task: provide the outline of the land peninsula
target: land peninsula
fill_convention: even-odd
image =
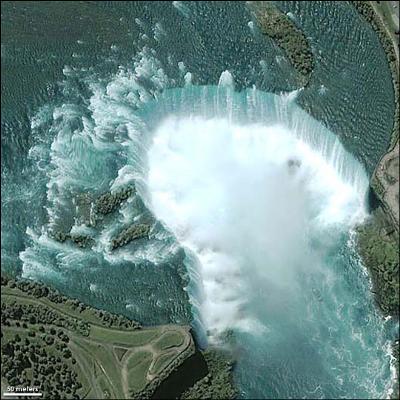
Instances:
[[[2,393],[7,392],[7,387],[21,388],[28,387],[37,389],[45,399],[55,398],[78,399],[136,399],[207,398],[232,399],[236,394],[231,381],[232,361],[222,351],[210,349],[204,352],[198,351],[189,326],[167,325],[145,327],[125,317],[96,309],[66,296],[40,283],[20,279],[16,280],[1,276],[1,322],[2,326],[1,341],[2,366],[1,379]]]

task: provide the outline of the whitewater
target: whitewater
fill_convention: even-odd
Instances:
[[[44,281],[69,295],[100,308],[124,314],[145,324],[177,323],[192,324],[197,341],[202,348],[212,345],[228,348],[237,362],[234,377],[242,398],[385,398],[390,394],[393,376],[390,342],[397,327],[390,319],[384,322],[370,292],[371,284],[354,246],[354,228],[368,217],[366,200],[368,177],[362,165],[341,143],[342,131],[333,132],[302,109],[297,102],[304,89],[283,93],[262,92],[256,84],[243,87],[244,75],[219,67],[216,84],[201,84],[201,64],[195,72],[183,62],[161,62],[156,51],[146,44],[151,40],[161,43],[167,37],[168,25],[159,23],[150,27],[136,17],[135,23],[148,33],[140,35],[140,49],[129,66],[120,66],[115,74],[103,79],[87,70],[65,66],[61,93],[62,101],[46,104],[31,119],[32,144],[28,158],[35,168],[25,185],[45,216],[34,214],[26,231],[25,246],[19,253],[23,277]],[[87,216],[93,214],[84,205],[106,192],[115,192],[127,186],[135,187],[136,192],[111,215],[94,224]],[[151,221],[148,241],[140,239],[116,250],[111,249],[110,240],[129,225]],[[90,236],[94,242],[86,249],[54,240],[52,233],[57,230]],[[249,76],[267,76],[272,82],[271,65],[261,59]],[[194,9],[181,2],[172,3],[185,20],[191,18]],[[323,81],[318,91],[321,101],[331,97],[333,83]],[[251,20],[245,27],[255,38],[259,34]]]

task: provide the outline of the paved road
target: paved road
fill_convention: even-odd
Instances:
[[[395,229],[399,230],[399,180],[399,141],[397,140],[396,146],[382,158],[378,165],[374,175],[378,182],[382,185],[384,192],[380,197],[388,213],[394,224]],[[395,31],[399,29],[399,3],[396,1],[386,1],[376,2],[372,1],[371,3],[375,11],[382,21],[389,36],[393,43],[396,55],[397,69],[399,65],[399,35],[395,35]],[[398,92],[395,93],[398,97]]]
[[[391,1],[387,2],[390,3],[390,7],[394,16],[394,20],[397,27],[398,29],[399,27],[399,2],[397,1]]]
[[[399,30],[399,3],[396,1],[371,1],[370,3],[373,7],[378,16],[380,17],[386,29],[389,36],[392,40],[396,56],[397,66],[399,66],[399,35],[395,35],[395,30]],[[390,14],[391,19],[392,20],[388,21],[388,14]],[[386,19],[385,17],[384,9],[386,12]]]

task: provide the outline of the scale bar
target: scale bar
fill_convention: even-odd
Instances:
[[[42,393],[34,392],[31,393],[27,392],[6,392],[8,393],[3,393],[3,396],[6,397],[11,397],[22,396],[29,397],[27,396],[41,397],[42,395]]]

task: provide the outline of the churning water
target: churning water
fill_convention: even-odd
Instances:
[[[146,323],[192,323],[199,343],[226,346],[226,332],[234,332],[230,349],[237,360],[235,379],[243,398],[385,398],[390,392],[393,379],[389,344],[396,326],[390,319],[384,323],[372,300],[369,279],[354,249],[352,227],[366,217],[365,199],[368,183],[367,172],[387,145],[392,107],[386,85],[390,85],[390,76],[381,64],[384,54],[375,43],[377,39],[347,5],[312,2],[279,2],[312,37],[316,66],[310,87],[273,95],[277,88],[293,86],[292,71],[279,50],[260,34],[245,4],[188,3],[175,1],[167,6],[155,5],[132,14],[128,25],[138,27],[137,52],[116,74],[102,74],[94,69],[66,67],[56,100],[46,102],[29,116],[30,127],[26,142],[16,135],[12,123],[1,121],[6,134],[1,136],[9,151],[3,170],[2,263],[20,265],[22,276],[45,281],[71,296]],[[115,191],[127,185],[134,185],[138,191],[113,214],[95,225],[87,224],[81,199],[92,199],[108,190]],[[152,222],[149,239],[140,239],[116,250],[110,250],[110,240],[132,223]],[[48,232],[53,229],[91,235],[94,243],[85,249],[53,240]],[[347,26],[354,26],[362,46],[349,39]],[[165,15],[180,22],[180,34],[163,19]],[[105,63],[118,63],[118,49],[115,45]],[[304,111],[305,107],[321,117],[323,124]],[[321,15],[321,25],[314,26],[315,14]],[[363,82],[362,97],[356,86],[359,79]]]
[[[248,398],[325,397],[333,398],[378,396],[389,391],[390,374],[389,365],[379,362],[387,356],[384,349],[388,346],[381,320],[370,303],[365,309],[358,299],[368,297],[368,289],[362,269],[352,246],[351,228],[365,217],[365,197],[368,181],[362,166],[346,151],[333,134],[295,105],[295,93],[279,96],[251,90],[235,94],[225,71],[218,87],[189,88],[165,92],[156,105],[166,116],[155,129],[148,159],[148,197],[154,213],[174,234],[186,253],[185,264],[191,276],[189,291],[200,339],[207,333],[207,340],[221,345],[226,331],[233,330],[236,334],[238,365],[236,374],[243,396]],[[380,343],[378,352],[367,344]],[[155,109],[151,109],[152,118],[159,118]]]
[[[210,342],[224,346],[224,332],[234,331],[236,343],[233,349],[238,360],[236,378],[244,397],[337,397],[346,396],[359,397],[382,396],[390,390],[389,336],[370,296],[368,280],[354,251],[351,235],[352,227],[366,217],[365,202],[368,178],[361,164],[343,148],[336,136],[296,105],[296,91],[282,96],[251,89],[235,93],[231,74],[225,70],[218,86],[194,86],[188,83],[184,88],[168,89],[157,95],[157,100],[137,100],[148,93],[133,80],[118,78],[107,86],[108,99],[95,92],[89,103],[93,120],[88,119],[73,104],[53,110],[55,136],[48,153],[50,168],[47,174],[48,225],[39,233],[27,228],[33,244],[20,254],[24,277],[75,285],[69,292],[89,291],[96,296],[98,304],[119,311],[121,302],[125,304],[125,313],[146,322],[192,322],[202,347]],[[138,194],[121,208],[117,216],[96,227],[89,227],[82,223],[73,198],[82,193],[100,193],[109,187],[112,191],[129,184],[137,186]],[[150,213],[156,218],[148,241],[140,240],[117,251],[110,251],[110,239],[132,221],[142,222]],[[50,228],[71,228],[73,232],[90,234],[96,242],[89,251],[56,242],[46,232]],[[141,106],[134,110],[112,99],[132,86],[138,90],[134,101]],[[158,82],[166,78],[161,74],[151,76]],[[43,149],[35,148],[31,152],[43,155]]]

